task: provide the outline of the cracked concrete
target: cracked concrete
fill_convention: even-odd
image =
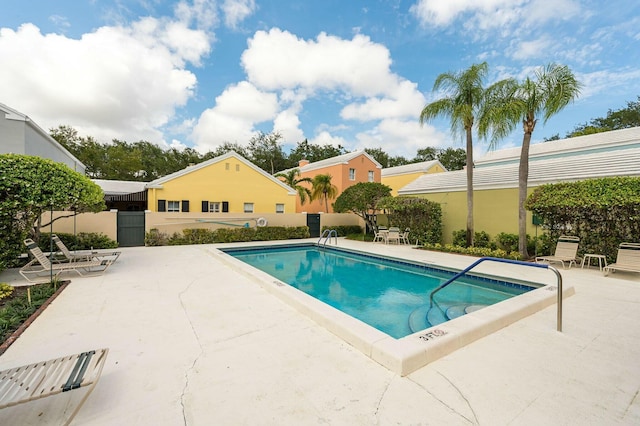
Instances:
[[[606,278],[596,269],[561,270],[564,280],[574,286],[577,294],[564,300],[564,332],[555,331],[555,306],[549,307],[452,353],[402,378],[391,372],[271,294],[210,252],[214,246],[123,248],[123,255],[102,277],[72,278],[71,284],[0,358],[0,369],[100,347],[111,348],[101,379],[72,424],[83,425],[202,425],[278,425],[319,423],[336,425],[397,424],[505,425],[510,424],[640,424],[640,309],[640,275],[618,273]],[[339,245],[460,268],[476,259],[467,257],[340,240]],[[13,270],[3,272],[0,281],[20,280]],[[504,270],[504,266],[486,266],[487,273]],[[49,418],[40,424],[57,424]]]

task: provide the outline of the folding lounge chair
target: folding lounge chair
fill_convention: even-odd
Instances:
[[[86,252],[72,253],[60,239],[56,234],[52,235],[52,239],[55,244],[64,257],[64,260],[70,262],[81,261],[102,260],[106,258],[112,259],[114,263],[122,252],[117,251],[113,252],[100,252],[96,251]]]
[[[410,228],[406,228],[404,232],[401,235],[400,233],[400,238],[401,242],[407,245],[409,245],[410,244],[409,239]]]
[[[71,421],[94,388],[101,374],[109,349],[104,348],[22,366],[0,371],[0,423],[7,424],[33,424],[31,422],[68,425]],[[37,409],[10,408],[21,404],[38,400],[55,395],[61,395],[46,401],[42,401],[38,403]],[[60,420],[59,416],[68,417]],[[35,418],[30,419],[29,415]]]
[[[640,273],[640,243],[621,243],[618,250],[616,262],[603,268],[603,272],[606,277],[610,271],[615,272],[616,270],[620,270]]]
[[[555,254],[551,256],[540,256],[535,258],[535,262],[541,261],[561,263],[563,268],[565,268],[565,262],[567,262],[570,269],[572,264],[575,265],[576,263],[577,252],[580,239],[574,236],[560,236],[556,247]]]
[[[34,258],[19,270],[19,273],[26,279],[31,282],[40,282],[33,280],[40,277],[40,281],[46,276],[52,274],[56,278],[61,274],[65,272],[72,271],[77,273],[82,276],[102,274],[114,261],[113,259],[95,259],[87,261],[79,261],[60,263],[52,263],[33,240],[27,238],[24,242]]]

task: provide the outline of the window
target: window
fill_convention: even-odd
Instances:
[[[189,206],[189,200],[182,200],[182,212],[188,212],[190,211]]]
[[[209,202],[208,207],[208,212],[214,213],[218,213],[221,212],[221,203],[219,202]]]
[[[236,164],[236,171],[238,172],[240,169],[240,165],[238,164]]]
[[[368,171],[368,182],[374,182],[374,171]]]
[[[166,210],[166,200],[158,200],[158,207],[157,211],[160,212],[165,212]]]
[[[349,180],[355,180],[355,177],[356,173],[355,169],[351,168],[349,170]]]
[[[244,213],[253,213],[254,211],[254,203],[244,203]]]
[[[170,212],[180,212],[180,202],[178,201],[168,201],[167,204],[167,211]]]
[[[285,211],[285,205],[283,204],[276,204],[276,213],[284,213]]]
[[[230,165],[227,161],[227,163],[225,163],[225,170],[229,170],[230,169]]]

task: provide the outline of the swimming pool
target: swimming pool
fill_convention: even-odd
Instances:
[[[436,296],[436,304],[431,306],[429,296],[438,286],[453,276],[452,272],[414,263],[365,255],[329,247],[319,247],[311,244],[306,246],[239,249],[222,250],[228,254],[296,288],[333,307],[362,321],[395,338],[400,338],[532,290],[538,287],[498,280],[464,277],[454,282]]]
[[[556,303],[558,287],[554,275],[540,269],[498,264],[487,265],[481,268],[475,274],[484,284],[502,280],[534,289],[514,297],[468,313],[454,319],[410,334],[400,338],[396,338],[299,290],[276,276],[278,271],[295,275],[302,270],[289,264],[273,262],[268,273],[256,268],[233,256],[244,250],[247,254],[256,249],[272,248],[278,250],[298,249],[303,251],[310,243],[294,243],[286,242],[217,244],[208,248],[213,257],[238,273],[254,281],[264,289],[383,366],[400,375],[406,375],[427,364],[494,332]],[[425,269],[433,269],[445,273],[458,272],[473,263],[475,259],[462,256],[415,250],[409,247],[362,243],[345,240],[340,242],[340,247],[331,246],[330,251],[338,250],[343,253],[364,255],[366,260],[377,263],[381,259],[403,267],[407,264],[414,263]],[[426,305],[421,305],[412,316],[425,321]],[[574,294],[573,286],[564,286],[563,295],[568,296]],[[434,297],[439,304],[444,303],[441,295],[447,288]],[[553,328],[553,310],[550,314],[550,323]],[[437,258],[441,264],[437,265],[431,262]],[[306,272],[314,275],[314,267]],[[266,253],[256,256],[266,258]]]

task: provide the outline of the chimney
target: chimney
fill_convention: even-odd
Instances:
[[[299,160],[298,168],[299,167],[303,167],[309,164],[310,163],[309,160],[303,159]]]

